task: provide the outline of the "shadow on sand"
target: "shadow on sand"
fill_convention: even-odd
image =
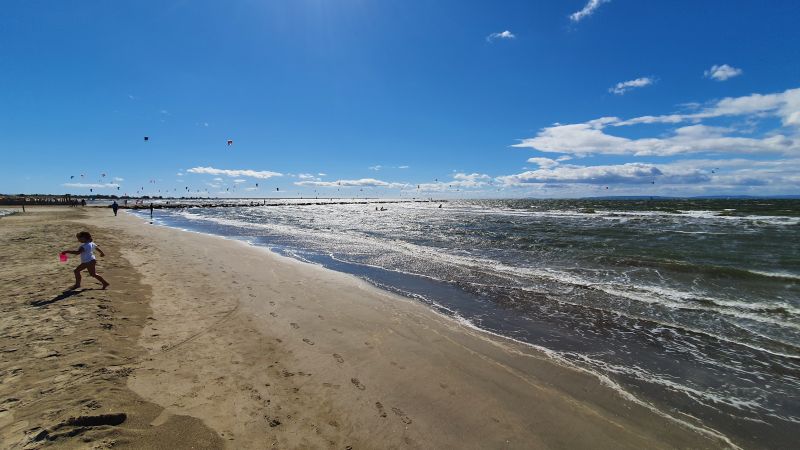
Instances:
[[[45,300],[39,300],[31,301],[30,304],[31,306],[38,307],[46,306],[51,304],[68,298],[73,296],[78,295],[85,291],[91,289],[81,289],[79,290],[69,290],[65,291],[51,299]]]

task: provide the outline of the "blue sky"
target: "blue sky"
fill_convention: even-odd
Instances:
[[[331,0],[255,1],[9,1],[0,20],[0,127],[2,162],[0,192],[156,194],[177,193],[229,196],[319,195],[323,196],[552,197],[606,195],[799,194],[800,176],[800,6],[797,1],[642,1],[626,0],[500,1]]]

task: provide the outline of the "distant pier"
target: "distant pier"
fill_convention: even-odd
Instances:
[[[376,205],[410,203],[445,203],[447,200],[420,199],[398,200],[387,200],[371,199],[357,200],[335,199],[331,200],[313,199],[284,199],[284,201],[279,201],[264,199],[234,202],[218,201],[179,201],[175,202],[169,201],[152,202],[152,209],[171,209],[204,208],[249,207],[305,206],[346,205]],[[147,209],[151,208],[151,203],[147,202],[130,205],[119,204],[120,209],[130,209],[134,210]]]

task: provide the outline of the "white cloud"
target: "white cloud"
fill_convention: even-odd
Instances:
[[[653,78],[649,77],[641,77],[636,79],[620,82],[614,86],[609,88],[609,92],[613,93],[617,95],[624,95],[628,91],[634,89],[648,86],[653,84],[654,82]]]
[[[321,172],[317,174],[318,176],[323,177],[328,176],[326,175],[328,174],[324,173]]]
[[[585,166],[562,166],[551,169],[541,169],[496,178],[496,182],[510,189],[521,189],[528,195],[547,195],[547,189],[558,189],[558,196],[583,196],[613,193],[613,195],[699,195],[724,193],[760,195],[781,194],[796,192],[796,187],[800,181],[800,158],[762,160],[736,159],[689,159],[660,164],[644,163],[630,163],[615,165]]]
[[[299,181],[294,183],[295,185],[300,186],[327,187],[377,187],[400,188],[407,186],[407,183],[402,183],[388,182],[371,178],[361,178],[363,179],[351,180],[323,181],[316,180],[314,181]]]
[[[594,184],[644,184],[653,183],[658,177],[668,177],[665,173],[654,165],[639,163],[628,163],[617,165],[587,166],[565,166],[549,168],[543,168],[514,175],[498,177],[500,183],[510,186],[517,186],[532,183],[571,183]],[[668,176],[672,181],[700,181],[709,179],[706,175],[697,171],[688,171],[684,173],[673,173]]]
[[[492,33],[486,37],[486,41],[490,43],[498,39],[503,40],[509,40],[517,38],[513,33],[508,30],[504,30],[506,31]]]
[[[602,4],[610,2],[610,0],[589,0],[584,7],[580,10],[573,13],[569,16],[570,20],[574,22],[578,22],[582,20],[587,17],[591,16]]]
[[[691,121],[697,122],[706,119],[733,116],[745,116],[749,115],[758,117],[769,116],[779,117],[785,125],[800,125],[800,88],[794,88],[779,93],[767,94],[752,94],[740,97],[727,97],[709,104],[698,112],[687,114],[674,114],[654,116],[643,116],[623,121],[615,117],[605,118],[608,124],[615,126],[623,126],[641,124],[666,123],[677,123]]]
[[[248,180],[244,179],[235,179],[232,181],[236,184],[244,183]]]
[[[553,159],[542,157],[532,157],[527,160],[528,163],[537,164],[540,168],[544,169],[548,169],[560,165],[559,161]]]
[[[114,176],[113,181],[118,183],[124,181],[124,178],[119,177],[115,177]]]
[[[376,165],[368,167],[369,170],[378,171],[385,169],[407,169],[411,167],[407,165],[394,166]]]
[[[304,173],[300,173],[302,174],[298,174],[297,177],[298,178],[302,180],[319,180],[319,178],[318,178],[312,174]]]
[[[185,175],[181,172],[177,172],[176,175],[179,176],[179,177]]]
[[[119,184],[115,183],[65,183],[61,185],[65,187],[76,188],[81,188],[102,189],[110,189],[119,187]]]
[[[740,75],[744,72],[741,69],[730,66],[726,64],[720,65],[714,65],[709,69],[704,72],[705,77],[713,79],[717,81],[723,81]]]
[[[463,188],[468,189],[472,189],[484,187],[490,185],[491,178],[488,174],[473,173],[469,174],[463,173],[455,173],[452,180],[447,182],[422,183],[411,186],[416,187],[421,191],[438,192],[448,191],[454,189],[459,189]]]
[[[792,89],[781,93],[764,95],[756,94],[735,98],[727,98],[711,103],[699,112],[688,114],[674,114],[658,116],[645,116],[624,120],[614,117],[605,117],[578,124],[558,124],[542,129],[535,137],[523,140],[514,147],[531,148],[544,152],[581,156],[600,154],[647,156],[665,156],[696,153],[737,154],[796,154],[800,152],[800,89]],[[752,120],[767,118],[779,118],[785,129],[775,128],[758,136],[746,135],[736,128],[704,125],[702,121],[707,119],[739,116]],[[651,137],[629,138],[606,133],[608,127],[620,127],[644,124],[680,124],[684,122],[691,123]]]
[[[198,174],[223,175],[230,177],[246,177],[264,179],[275,177],[284,176],[281,173],[269,171],[258,171],[247,169],[219,169],[211,167],[193,167],[195,168],[188,169],[187,172]]]
[[[463,173],[456,173],[453,177],[454,180],[457,180],[462,182],[479,183],[483,180],[487,180],[491,178],[489,175],[476,173],[467,174]]]

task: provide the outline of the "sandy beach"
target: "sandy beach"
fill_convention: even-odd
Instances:
[[[0,241],[3,249],[0,340],[0,440],[2,448],[16,449],[55,446],[67,448],[576,448],[612,449],[637,448],[723,448],[729,445],[711,433],[694,430],[627,399],[591,375],[560,365],[534,348],[471,329],[412,300],[380,290],[355,277],[297,261],[237,241],[153,225],[128,213],[115,217],[106,208],[33,207],[25,213],[0,218]],[[73,260],[59,265],[58,251],[76,246],[75,232],[89,230],[108,256],[99,260],[98,269],[112,284],[105,292],[88,276],[79,291],[62,293],[72,282]]]

